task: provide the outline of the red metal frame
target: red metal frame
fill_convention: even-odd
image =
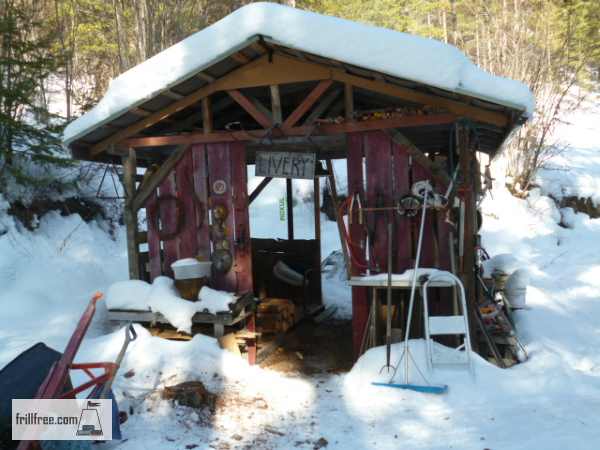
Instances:
[[[35,399],[59,399],[74,398],[78,394],[90,388],[107,382],[113,377],[118,368],[117,363],[107,362],[83,363],[73,363],[82,341],[90,325],[96,309],[96,303],[104,296],[97,291],[93,296],[78,323],[60,359],[52,365],[51,369],[36,393]],[[66,392],[62,392],[69,378],[69,370],[81,370],[89,376],[90,380]],[[17,449],[24,450],[35,448],[37,441],[21,441]],[[91,369],[105,369],[101,375],[94,375]]]

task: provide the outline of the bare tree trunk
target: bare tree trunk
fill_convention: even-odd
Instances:
[[[114,10],[117,39],[119,63],[119,68],[121,73],[127,70],[130,66],[130,62],[128,56],[127,42],[123,31],[124,19],[123,8],[122,4],[120,0],[113,0],[113,6]]]
[[[134,4],[135,8],[136,28],[136,32],[137,62],[140,63],[148,58],[148,7],[146,0],[135,0]]]

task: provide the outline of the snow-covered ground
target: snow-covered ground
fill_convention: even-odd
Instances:
[[[600,112],[592,101],[574,115],[573,127],[566,124],[556,131],[573,146],[554,161],[568,170],[542,172],[542,187],[525,200],[513,198],[503,187],[500,160],[495,169],[496,185],[492,195],[484,201],[484,245],[491,254],[512,252],[531,273],[528,300],[531,309],[517,313],[518,328],[531,359],[505,371],[475,357],[475,379],[462,372],[437,370],[431,377],[450,386],[447,395],[433,396],[372,386],[385,359],[382,347],[368,351],[348,374],[301,377],[253,367],[220,349],[212,338],[198,335],[188,342],[163,341],[137,326],[139,337],[129,349],[114,387],[122,409],[134,410],[123,430],[125,441],[107,443],[97,447],[110,449],[255,448],[264,449],[315,448],[327,441],[327,449],[515,449],[532,450],[595,449],[600,447],[600,320],[600,261],[597,250],[600,239],[600,220],[568,210],[559,211],[545,193],[555,193],[556,182],[580,195],[598,196],[597,175],[600,171],[600,132]],[[46,215],[35,232],[20,230],[4,212],[0,206],[0,367],[40,339],[55,348],[62,349],[91,293],[127,277],[123,231],[113,239],[99,225],[83,223],[77,216]],[[222,395],[212,417],[159,399],[156,388],[195,378],[203,381],[209,389]],[[114,360],[122,341],[123,331],[109,328],[101,306],[78,360]],[[279,221],[279,200],[283,191],[274,183],[251,211],[255,235],[263,228],[285,234],[285,223]],[[324,279],[328,301],[348,306],[347,291],[336,277]],[[312,219],[302,219],[302,210],[312,211],[312,204],[300,202],[296,212],[300,236],[312,237]],[[324,222],[324,256],[337,247],[335,224]],[[411,345],[417,363],[422,357],[421,342]],[[397,358],[401,347],[394,346],[393,358]],[[133,377],[122,376],[133,369]],[[557,225],[562,220],[569,228]]]

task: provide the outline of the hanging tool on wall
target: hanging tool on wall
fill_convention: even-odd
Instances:
[[[385,369],[390,375],[394,368],[391,364],[392,325],[392,234],[393,224],[391,220],[388,220],[387,229],[387,275],[386,298],[386,364],[380,371],[381,374]]]
[[[367,258],[363,255],[366,249],[372,248],[377,232],[374,219],[365,219],[365,213],[385,213],[394,214],[400,217],[413,217],[417,215],[423,204],[424,193],[428,191],[427,207],[443,211],[448,210],[449,204],[447,196],[452,190],[448,189],[444,195],[434,191],[429,180],[424,180],[413,183],[410,193],[402,197],[393,206],[384,206],[380,200],[374,207],[363,207],[359,193],[352,193],[342,204],[338,212],[338,220],[343,223],[343,216],[348,214],[348,225],[354,225],[354,215],[358,213],[358,223],[366,227],[366,242],[353,242],[347,227],[342,226],[343,242],[347,245],[350,263],[361,272],[379,272],[380,268],[372,262],[374,258]]]
[[[419,265],[423,240],[425,220],[427,207],[435,205],[435,197],[430,195],[429,188],[430,185],[424,185],[423,191],[420,191],[423,195],[421,199],[422,205],[418,242],[412,279],[407,321],[405,329],[404,346],[402,354],[396,365],[388,382],[386,383],[374,382],[373,385],[412,390],[420,392],[439,394],[446,392],[447,386],[437,386],[430,383],[419,368],[411,355],[409,345],[409,337],[414,306]],[[409,379],[410,361],[411,361],[421,377],[427,383],[423,385],[412,383]],[[404,383],[393,383],[397,370],[404,361],[405,371]]]
[[[212,266],[218,273],[225,273],[229,271],[233,264],[233,259],[229,241],[227,238],[227,231],[225,226],[225,222],[229,214],[229,212],[225,206],[221,204],[212,207],[211,239],[213,243],[213,251],[211,256]]]

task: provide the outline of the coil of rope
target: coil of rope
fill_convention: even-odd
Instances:
[[[177,196],[170,194],[165,194],[161,196],[157,196],[156,203],[156,210],[153,214],[149,214],[151,223],[153,227],[157,232],[160,239],[164,241],[168,241],[174,239],[180,233],[185,221],[184,208],[183,202]],[[176,214],[175,217],[176,218],[175,225],[173,230],[166,230],[160,229],[159,218],[162,203],[170,201],[175,203]]]

